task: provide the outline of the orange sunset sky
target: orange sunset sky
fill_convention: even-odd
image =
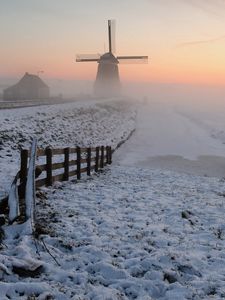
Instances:
[[[94,80],[97,68],[96,63],[75,63],[76,53],[90,54],[103,53],[107,48],[107,19],[116,19],[116,55],[149,55],[149,65],[120,65],[120,78],[125,81],[164,82],[216,85],[225,85],[225,2],[221,0],[121,0],[64,0],[12,0],[8,1],[0,0],[1,7],[0,12],[1,41],[0,60],[0,77],[21,77],[25,71],[36,74],[39,70],[44,70],[43,77],[48,78]]]

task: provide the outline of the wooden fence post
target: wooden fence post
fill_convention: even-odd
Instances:
[[[109,164],[109,146],[106,146],[106,163]]]
[[[98,172],[99,160],[99,147],[96,147],[96,152],[95,167],[95,172]]]
[[[103,168],[104,166],[104,146],[101,146],[101,153],[100,164],[100,168]]]
[[[69,179],[69,158],[70,148],[68,147],[66,148],[64,148],[64,175],[63,179],[64,181],[68,181]]]
[[[77,156],[77,179],[79,180],[81,177],[81,152],[80,147],[78,147],[76,148]]]
[[[112,148],[113,147],[109,146],[109,164],[113,163],[112,162]]]
[[[46,156],[46,174],[47,172],[46,184],[47,186],[51,186],[53,182],[52,181],[52,149],[47,147],[45,150]]]
[[[90,176],[91,174],[91,150],[90,146],[87,150],[87,175]]]
[[[26,180],[27,176],[28,160],[28,150],[24,149],[22,149],[21,152],[21,158],[20,175],[20,183],[24,182]]]

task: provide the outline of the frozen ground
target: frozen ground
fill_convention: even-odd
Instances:
[[[196,174],[223,177],[225,174],[225,123],[224,119],[225,107],[218,104],[218,108],[215,106],[207,107],[207,104],[201,103],[202,106],[192,104],[175,102],[169,103],[165,101],[149,101],[140,106],[137,121],[137,128],[131,139],[118,150],[114,158],[119,164],[129,166],[138,166],[154,168],[168,169]]]
[[[43,226],[45,234],[40,235],[37,243],[25,236],[21,239],[16,238],[16,226],[10,228],[9,235],[5,242],[9,248],[2,247],[1,256],[1,276],[0,291],[1,299],[26,299],[27,295],[35,294],[38,299],[53,299],[49,295],[56,299],[108,300],[113,299],[159,299],[163,300],[200,299],[225,299],[225,226],[224,222],[225,206],[225,181],[219,179],[187,175],[165,171],[152,171],[132,167],[126,168],[118,166],[109,169],[92,179],[69,183],[59,184],[54,188],[45,190],[40,196],[37,207],[39,224]],[[20,277],[12,272],[12,265],[20,265],[24,261],[35,264],[41,260],[44,269],[40,275],[35,278],[26,278]],[[54,258],[51,257],[44,246],[43,241]]]
[[[37,241],[24,234],[18,236],[25,228],[20,225],[9,226],[5,231],[6,237],[1,245],[0,260],[0,299],[26,299],[125,300],[129,299],[150,300],[221,299],[225,298],[225,220],[225,185],[224,176],[220,176],[218,167],[214,169],[216,177],[194,175],[203,172],[204,162],[199,166],[200,172],[189,166],[190,162],[197,160],[200,155],[223,159],[222,155],[224,147],[222,139],[223,121],[216,123],[218,116],[205,118],[201,117],[201,112],[178,106],[177,102],[173,106],[157,103],[144,104],[139,107],[136,134],[115,153],[113,165],[103,172],[88,179],[66,183],[58,183],[50,189],[42,189],[37,198],[37,215],[39,234]],[[84,144],[112,143],[115,145],[133,129],[135,112],[131,104],[110,101],[101,105],[88,103],[79,107],[64,106],[59,110],[52,107],[34,112],[23,110],[22,119],[19,112],[15,112],[11,120],[17,115],[13,128],[25,134],[25,140],[21,142],[26,144],[33,132],[40,127],[39,139],[44,146],[51,142],[53,146],[59,146],[66,140],[69,145],[80,141]],[[171,155],[179,157],[184,172],[180,172],[176,158],[171,168],[176,167],[176,171],[156,169],[150,160],[157,162],[157,156],[171,160]],[[18,275],[18,267],[26,264],[30,266],[43,266],[37,274],[30,276],[23,274]],[[3,155],[15,144],[6,139]],[[15,145],[12,161],[15,167],[17,149]],[[43,122],[51,128],[47,133],[40,125]],[[5,169],[1,174],[12,173],[11,168],[7,169],[6,160]],[[37,126],[26,125],[30,117]],[[60,131],[59,122],[69,129]],[[183,158],[187,160],[187,167],[182,164]],[[93,117],[94,123],[90,126],[89,120]],[[144,144],[141,148],[137,147],[140,141]],[[163,169],[170,169],[168,165],[162,165]],[[73,135],[78,129],[79,135]],[[67,126],[74,123],[73,128]],[[106,135],[109,139],[105,143]],[[14,133],[11,129],[10,136]],[[186,141],[187,136],[191,137]]]
[[[12,180],[19,168],[19,152],[22,147],[30,148],[32,137],[36,136],[38,140],[38,147],[44,147],[48,146],[57,147],[77,146],[75,145],[86,146],[111,145],[114,147],[122,140],[124,140],[135,126],[135,109],[129,102],[118,100],[117,101],[109,100],[93,101],[95,100],[78,102],[54,105],[5,110],[0,110],[0,195],[6,193]]]

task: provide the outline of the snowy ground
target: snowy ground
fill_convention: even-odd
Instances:
[[[205,155],[223,160],[224,147],[221,131],[224,124],[212,119],[196,118],[202,114],[176,105],[164,107],[163,102],[140,105],[137,123],[137,130],[129,141],[123,145],[113,156],[114,163],[103,172],[90,178],[56,185],[50,189],[44,188],[37,197],[37,217],[40,235],[36,241],[25,235],[19,237],[18,233],[25,226],[13,225],[5,229],[6,238],[1,246],[0,259],[0,299],[37,299],[114,300],[141,299],[145,300],[156,299],[164,300],[189,299],[225,299],[225,220],[225,182],[218,164],[214,171],[216,177],[194,175],[197,169],[191,168],[189,164],[199,160],[198,156]],[[135,112],[133,105],[121,102],[108,102],[101,105],[93,103],[71,109],[70,103],[60,109],[51,107],[40,112],[41,116],[28,110],[14,113],[11,120],[17,115],[13,128],[25,134],[25,144],[33,132],[40,128],[39,138],[44,146],[49,143],[59,146],[65,141],[73,144],[81,141],[85,144],[111,143],[115,145],[133,129]],[[179,172],[176,158],[170,169],[169,164],[161,166],[164,170],[157,169],[159,165],[150,164],[150,159],[156,163],[158,155],[171,159],[171,155],[187,159],[188,165]],[[35,277],[18,276],[14,269],[24,263],[44,266]],[[71,130],[58,132],[60,129],[59,122],[66,125],[75,123]],[[52,130],[46,133],[41,126],[42,121]],[[6,139],[4,152],[14,145]],[[25,126],[30,117],[37,126]],[[90,128],[89,120],[93,116],[95,125]],[[202,173],[205,169],[203,161],[199,167]],[[10,158],[15,166],[16,154]],[[104,140],[110,131],[110,140]],[[77,129],[81,133],[74,136]],[[144,146],[138,147],[140,140]],[[108,117],[104,118],[103,110]]]
[[[57,147],[65,147],[70,146],[75,147],[76,145],[87,146],[111,145],[114,147],[122,140],[126,139],[130,132],[135,126],[135,110],[129,102],[108,100],[94,101],[95,100],[78,102],[54,105],[5,110],[0,110],[0,196],[8,191],[10,185],[19,168],[19,154],[22,147],[30,148],[32,137],[37,137],[39,147],[44,147],[48,146]]]
[[[225,226],[224,222],[225,206],[225,181],[219,179],[196,176],[183,175],[167,171],[163,172],[121,167],[117,166],[109,169],[97,176],[80,182],[58,184],[57,188],[45,189],[45,194],[39,199],[38,218],[46,233],[40,236],[37,245],[29,238],[17,239],[15,234],[6,240],[8,248],[2,248],[1,261],[6,270],[2,269],[2,282],[0,286],[1,299],[28,299],[21,295],[35,294],[40,299],[49,299],[46,295],[51,295],[56,299],[108,300],[113,299],[180,299],[225,299],[225,257],[224,253],[225,241]],[[22,259],[34,263],[40,259],[43,263],[44,271],[35,278],[24,278],[12,273],[12,265],[19,265]],[[54,259],[46,251],[43,240]]]
[[[221,177],[225,176],[225,123],[224,119],[225,107],[220,105],[217,109],[213,106],[205,109],[206,104],[202,103],[200,108],[196,105],[192,104],[172,102],[160,101],[156,102],[150,101],[144,103],[139,109],[137,120],[137,127],[136,131],[128,143],[124,144],[115,155],[114,160],[118,161],[121,165],[131,166],[135,165],[144,167],[166,169],[202,175],[217,176]]]

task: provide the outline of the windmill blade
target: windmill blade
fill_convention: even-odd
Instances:
[[[100,58],[101,55],[99,54],[78,54],[76,57],[76,62],[98,62]]]
[[[120,64],[147,64],[148,62],[148,56],[117,56],[117,60],[118,60]]]
[[[115,41],[116,37],[116,22],[115,20],[111,20],[111,37],[112,41],[111,42],[112,46],[111,44],[112,48],[112,53],[115,54],[116,52],[116,39]]]
[[[115,32],[116,24],[115,20],[108,20],[108,30],[109,46],[109,52],[115,54],[116,50],[115,43]]]

